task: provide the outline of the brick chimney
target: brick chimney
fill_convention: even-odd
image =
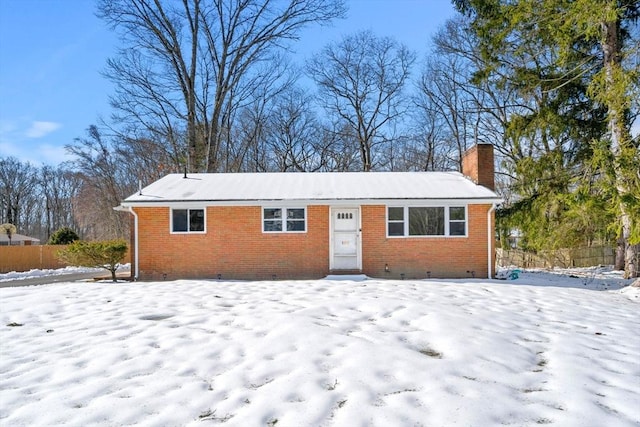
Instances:
[[[486,187],[493,191],[495,190],[494,173],[494,160],[493,145],[489,144],[477,144],[467,150],[462,157],[462,173],[469,178],[475,183]]]

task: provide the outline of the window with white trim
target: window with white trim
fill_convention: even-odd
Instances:
[[[388,236],[404,236],[404,207],[388,207]]]
[[[449,236],[466,236],[466,211],[465,207],[449,207]]]
[[[205,233],[205,209],[171,209],[171,233]]]
[[[387,236],[394,237],[435,236],[466,236],[467,232],[466,225],[466,206],[389,206],[387,209]]]
[[[265,207],[263,210],[263,232],[306,232],[306,208],[277,208]]]

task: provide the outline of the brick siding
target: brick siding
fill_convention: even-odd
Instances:
[[[479,144],[472,147],[463,154],[462,163],[462,173],[471,179],[475,183],[486,187],[495,191],[494,166],[494,157],[493,146],[489,144]]]
[[[170,234],[170,209],[166,207],[134,207],[139,219],[139,279],[144,280],[172,280],[184,278],[214,278],[259,280],[284,279],[316,279],[329,275],[329,206],[307,206],[307,233],[262,233],[262,206],[233,207],[206,207],[206,234]],[[487,277],[487,212],[491,205],[469,205],[467,222],[468,236],[451,238],[435,237],[386,238],[386,206],[361,206],[362,240],[362,273],[372,277],[391,278],[426,278],[429,272],[431,277],[472,277]],[[389,272],[385,272],[385,265],[389,266]]]
[[[491,205],[469,205],[467,222],[468,232],[467,237],[426,237],[386,238],[386,206],[362,206],[362,220],[363,272],[372,277],[418,279],[430,277],[439,278],[487,277],[487,212]],[[389,267],[389,272],[385,272],[385,266]]]

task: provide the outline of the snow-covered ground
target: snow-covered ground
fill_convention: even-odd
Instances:
[[[0,426],[110,426],[133,425],[156,426],[214,425],[237,426],[533,426],[640,426],[640,288],[621,287],[630,283],[607,271],[583,269],[572,272],[524,272],[514,281],[467,280],[391,281],[380,280],[344,281],[335,280],[247,282],[189,281],[142,283],[68,283],[43,286],[0,289]]]

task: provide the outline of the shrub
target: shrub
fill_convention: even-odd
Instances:
[[[75,241],[79,240],[79,237],[75,231],[68,227],[63,227],[54,232],[50,237],[48,244],[53,245],[66,245],[74,242]]]
[[[103,268],[111,272],[113,281],[116,282],[116,271],[120,263],[122,262],[127,251],[127,244],[125,240],[121,239],[89,242],[77,240],[62,250],[58,252],[58,258],[69,264],[79,266]]]

